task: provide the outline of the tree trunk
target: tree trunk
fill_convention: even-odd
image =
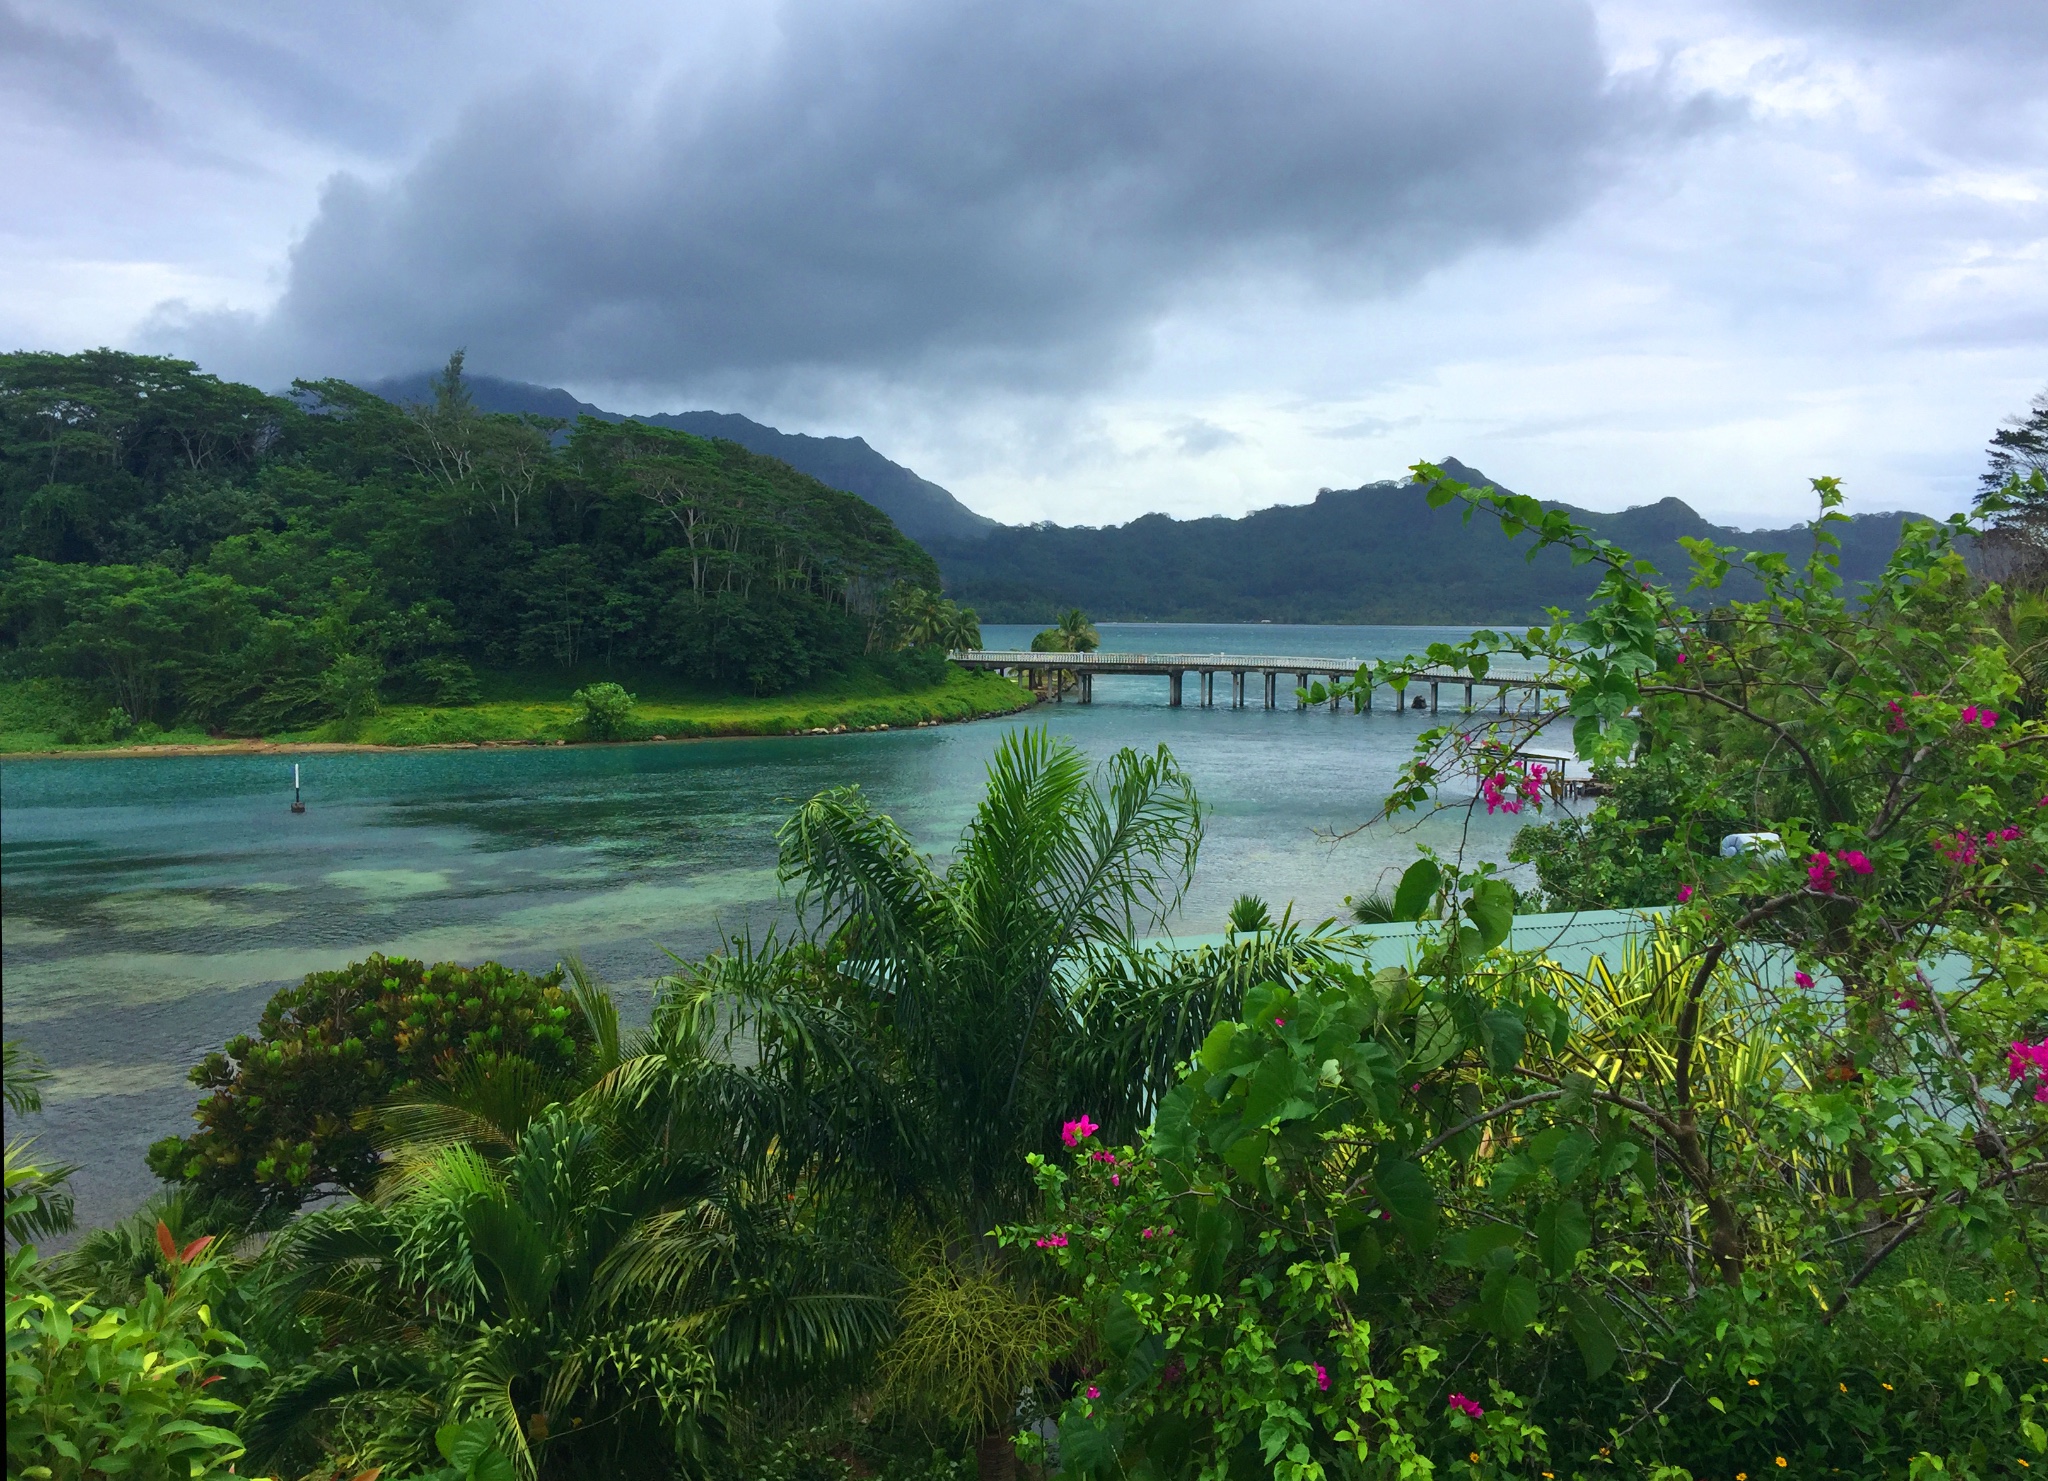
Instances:
[[[977,1469],[979,1481],[1016,1481],[1018,1470],[1017,1456],[1010,1435],[1001,1431],[984,1436],[978,1443],[976,1450]]]

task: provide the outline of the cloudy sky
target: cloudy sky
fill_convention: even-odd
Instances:
[[[1611,509],[1676,494],[1715,517],[1751,526],[1803,518],[1806,476],[1844,475],[1856,507],[1947,511],[1967,500],[1989,432],[2048,384],[2048,5],[2038,0],[1260,0],[800,0],[609,5],[372,0],[306,6],[200,0],[0,0],[0,164],[15,183],[0,211],[0,343],[62,350],[101,344],[176,353],[258,384],[419,370],[466,346],[472,368],[560,386],[619,410],[730,409],[797,431],[856,433],[1000,519],[1103,523],[1150,511],[1230,514],[1392,474],[1417,458],[1456,455],[1520,491]]]

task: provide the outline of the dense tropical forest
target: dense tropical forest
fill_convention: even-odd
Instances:
[[[468,395],[457,355],[422,404],[400,407],[341,381],[300,382],[284,397],[221,381],[184,362],[104,352],[0,355],[0,678],[38,680],[67,714],[60,727],[74,740],[183,726],[222,735],[278,735],[329,721],[345,729],[387,703],[463,704],[511,674],[544,676],[565,694],[580,683],[631,678],[712,694],[778,694],[858,669],[888,685],[934,684],[945,672],[936,652],[905,643],[892,615],[913,592],[938,590],[934,563],[870,504],[732,443],[646,425],[480,413]],[[972,636],[967,627],[927,636],[927,643]]]
[[[796,468],[833,488],[854,493],[885,512],[903,533],[920,542],[932,537],[974,538],[997,527],[996,522],[969,509],[947,490],[875,451],[863,438],[787,433],[738,414],[701,410],[627,416],[580,400],[565,390],[483,374],[467,374],[464,381],[479,410],[516,415],[531,414],[573,425],[584,416],[615,423],[631,421],[689,432],[705,438],[727,440]],[[434,374],[419,373],[363,382],[363,388],[399,405],[429,402],[433,397]]]
[[[1840,488],[1821,478],[1804,557],[1693,542],[1693,597],[1561,512],[1417,465],[1427,499],[1597,568],[1582,611],[1522,634],[1483,632],[1428,656],[1478,676],[1502,656],[1545,666],[1570,696],[1558,713],[1429,729],[1378,816],[1441,808],[1523,816],[1552,907],[1655,903],[1638,936],[1574,967],[1514,931],[1522,896],[1490,862],[1423,849],[1373,926],[1305,926],[1245,896],[1220,946],[1140,945],[1194,877],[1203,824],[1194,786],[1166,749],[1090,764],[1070,745],[1021,729],[999,746],[978,812],[942,863],[850,786],[804,801],[779,834],[795,927],[680,964],[639,1033],[576,961],[544,974],[376,957],[280,991],[257,1025],[195,1065],[196,1126],[150,1152],[165,1191],[128,1221],[40,1254],[70,1223],[66,1176],[17,1139],[7,1149],[9,1475],[476,1481],[614,1476],[913,1481],[1420,1478],[2015,1477],[2048,1461],[2048,404],[2009,438],[1974,516],[1911,524],[1879,578],[1858,592],[1842,579]],[[1526,744],[1533,725],[1564,717],[1608,795],[1576,816]],[[12,1137],[38,1106],[38,1066],[10,1041],[5,1075]],[[1079,613],[1044,637],[1059,652],[1088,641]],[[1965,564],[1965,539],[1998,556],[2000,583]],[[1392,962],[1367,960],[1374,931],[1405,941]],[[1400,683],[1399,662],[1346,682]]]

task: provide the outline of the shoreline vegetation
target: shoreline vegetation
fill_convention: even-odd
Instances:
[[[57,739],[72,698],[49,680],[0,682],[0,756],[7,760],[442,749],[750,738],[864,732],[958,723],[1013,714],[1035,703],[1032,693],[1006,678],[950,668],[936,684],[901,690],[878,676],[855,672],[794,692],[759,697],[658,689],[639,698],[618,734],[603,741],[587,732],[581,709],[570,696],[575,682],[498,675],[478,701],[460,705],[393,704],[351,725],[341,720],[266,736],[220,736],[181,727],[147,736],[66,743]]]

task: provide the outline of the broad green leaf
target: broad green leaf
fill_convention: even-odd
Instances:
[[[1111,1429],[1094,1419],[1070,1411],[1061,1421],[1059,1431],[1061,1467],[1063,1472],[1083,1476],[1110,1472],[1116,1465],[1116,1443]]]
[[[1467,914],[1479,932],[1485,948],[1490,951],[1508,939],[1514,918],[1512,890],[1505,880],[1485,879],[1475,886],[1467,906]]]
[[[1480,1020],[1481,1037],[1491,1066],[1498,1072],[1510,1071],[1520,1059],[1524,1049],[1525,1026],[1522,1016],[1510,1008],[1493,1008],[1482,1014]]]
[[[1284,1044],[1268,1051],[1247,1081],[1243,1113],[1247,1126],[1261,1126],[1278,1113],[1290,1099],[1307,1094],[1311,1089],[1311,1082],[1304,1066]]]
[[[1417,861],[1405,870],[1396,891],[1392,914],[1399,920],[1410,921],[1422,919],[1435,903],[1442,883],[1442,875],[1438,865],[1432,860],[1425,858]]]
[[[1408,1068],[1411,1074],[1421,1074],[1437,1068],[1458,1053],[1464,1047],[1464,1036],[1450,1008],[1442,1003],[1426,1003],[1416,1016],[1413,1053]]]
[[[1374,1083],[1391,1083],[1397,1076],[1400,1066],[1392,1052],[1379,1042],[1363,1041],[1348,1046],[1339,1058],[1340,1068],[1347,1082],[1361,1092],[1369,1090]]]
[[[1447,1263],[1457,1265],[1480,1265],[1494,1251],[1519,1242],[1522,1236],[1519,1230],[1508,1224],[1489,1223],[1475,1226],[1447,1238],[1442,1244],[1440,1258]]]
[[[1592,1162],[1598,1151],[1598,1144],[1590,1134],[1581,1130],[1574,1130],[1562,1139],[1550,1159],[1551,1169],[1560,1184],[1568,1184],[1579,1176]]]
[[[1129,1354],[1146,1334],[1145,1324],[1128,1300],[1118,1299],[1111,1302],[1100,1328],[1103,1339],[1110,1351],[1120,1357]]]
[[[1538,1212],[1534,1224],[1538,1256],[1552,1275],[1562,1276],[1570,1270],[1579,1253],[1591,1246],[1591,1226],[1589,1217],[1583,1205],[1576,1199],[1563,1199],[1545,1206]]]
[[[1193,1156],[1196,1150],[1195,1135],[1189,1119],[1196,1096],[1196,1087],[1192,1081],[1183,1081],[1161,1099],[1155,1116],[1150,1146],[1155,1156],[1165,1160],[1184,1161]]]
[[[1229,1063],[1228,1052],[1239,1027],[1235,1021],[1225,1020],[1217,1023],[1207,1035],[1199,1052],[1198,1058],[1202,1068],[1212,1074],[1220,1072]]]
[[[1270,1135],[1263,1131],[1256,1131],[1236,1139],[1223,1154],[1221,1160],[1255,1187],[1264,1188],[1263,1163],[1270,1145]]]
[[[1601,1151],[1599,1174],[1602,1180],[1612,1179],[1626,1172],[1636,1164],[1640,1157],[1640,1149],[1637,1144],[1625,1137],[1618,1137],[1606,1142]]]
[[[1437,1214],[1433,1189],[1426,1175],[1418,1165],[1405,1159],[1383,1158],[1374,1175],[1373,1182],[1375,1193],[1405,1232],[1417,1240],[1427,1240],[1434,1232]]]
[[[1619,1354],[1616,1334],[1620,1325],[1607,1299],[1595,1293],[1573,1289],[1565,1294],[1566,1323],[1579,1347],[1590,1377],[1597,1378],[1611,1368]]]
[[[1529,1277],[1504,1269],[1497,1268],[1489,1271],[1482,1282],[1479,1307],[1486,1324],[1500,1336],[1509,1337],[1519,1334],[1534,1322],[1538,1313],[1538,1287]]]

